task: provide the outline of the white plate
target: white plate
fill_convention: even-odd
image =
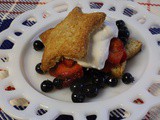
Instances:
[[[1,33],[0,38],[0,43],[6,38],[14,42],[14,47],[10,50],[0,50],[0,55],[7,55],[9,58],[9,62],[0,64],[0,67],[8,70],[10,76],[0,82],[0,96],[4,96],[0,98],[0,107],[7,113],[13,117],[19,119],[54,119],[60,114],[68,114],[73,115],[75,120],[84,120],[86,115],[94,114],[97,115],[97,120],[105,120],[109,119],[109,111],[118,108],[118,107],[123,108],[131,113],[129,119],[131,120],[140,119],[146,114],[149,109],[155,105],[159,104],[160,98],[151,95],[148,91],[148,89],[152,83],[158,82],[160,78],[158,71],[160,67],[159,61],[160,57],[158,54],[160,53],[160,49],[158,48],[157,41],[160,40],[160,35],[152,35],[149,30],[150,26],[160,24],[160,20],[157,16],[152,15],[137,4],[132,2],[127,2],[116,0],[106,0],[105,2],[101,1],[104,4],[101,9],[91,9],[89,6],[89,2],[94,0],[82,0],[78,1],[74,0],[56,0],[44,6],[28,12],[24,13],[14,20],[10,27],[5,31]],[[42,93],[40,89],[40,85],[43,80],[48,79],[52,80],[53,78],[48,75],[40,75],[35,72],[35,65],[40,62],[41,58],[42,52],[36,52],[32,47],[34,40],[38,39],[38,36],[44,31],[54,26],[67,16],[67,14],[76,6],[80,6],[84,12],[93,12],[98,11],[105,12],[108,16],[118,20],[118,19],[122,19],[126,22],[128,27],[131,32],[131,37],[135,38],[143,42],[143,48],[141,52],[134,58],[127,63],[127,67],[126,71],[132,73],[136,80],[134,84],[130,85],[125,85],[121,83],[115,88],[107,88],[101,91],[101,93],[94,99],[89,100],[84,103],[77,104],[71,102],[71,93],[69,89],[65,89],[58,91],[54,91],[51,93]],[[27,99],[30,103],[28,107],[24,111],[19,111],[15,109],[10,105],[9,101],[15,98],[23,98]],[[22,22],[31,17],[36,18],[37,22],[36,24],[30,27],[24,26]],[[35,112],[39,106],[45,107],[48,111],[45,115],[41,116],[37,116]],[[137,11],[137,13],[130,17],[123,14],[125,7],[133,9]],[[8,92],[3,89],[8,85],[12,83],[17,90]],[[135,99],[139,97],[141,98],[146,102],[142,105],[138,105],[133,103],[134,98]],[[22,31],[22,36],[17,36],[13,33],[16,31]],[[140,23],[139,20],[141,18],[146,18],[146,23]],[[47,18],[43,18],[43,13],[46,12],[50,14]],[[109,9],[114,6],[116,9],[116,11],[110,11]],[[68,5],[68,8],[65,12],[64,10]],[[55,12],[60,11],[62,12]]]

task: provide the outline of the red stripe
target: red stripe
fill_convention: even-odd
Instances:
[[[7,86],[9,87],[5,88],[6,91],[11,91],[15,90],[15,88],[11,86]]]
[[[151,5],[150,0],[147,1],[149,2],[145,3],[143,3],[137,2],[141,5],[147,5],[147,10],[150,11],[150,7]]]
[[[147,10],[150,11],[150,3],[151,5],[150,0],[148,0],[148,6]]]
[[[138,98],[137,101],[139,101],[142,105],[144,103],[143,100]]]
[[[43,18],[46,18],[48,16],[45,14],[44,13]]]
[[[8,11],[0,10],[0,13],[4,13],[17,14],[22,14],[24,12],[20,12]]]
[[[101,6],[104,4],[101,2],[89,2],[92,4],[102,5]]]
[[[145,117],[147,117],[147,120],[150,119],[150,113],[148,111]]]
[[[139,99],[134,100],[134,103],[140,104],[144,104],[144,101],[142,99],[138,98]]]
[[[151,6],[155,6],[159,7],[160,5],[160,4],[155,4],[149,3],[145,3],[137,2],[141,5],[145,5],[149,6],[149,5]]]
[[[47,3],[45,2],[26,2],[20,1],[16,2],[8,1],[0,1],[0,4],[36,4],[43,5]]]

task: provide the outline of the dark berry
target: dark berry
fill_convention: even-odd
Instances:
[[[92,80],[93,79],[93,75],[94,69],[90,68],[83,68],[84,75],[83,78],[84,81],[88,81],[88,82]]]
[[[96,85],[98,88],[102,88],[105,87],[106,83],[105,85],[106,81],[106,76],[107,76],[109,75],[104,72],[100,70],[94,69],[92,69],[92,75],[91,73],[92,77],[91,80],[92,78],[92,83]]]
[[[128,39],[124,37],[120,37],[122,38],[119,38],[123,43],[125,47],[126,43],[127,45]]]
[[[52,91],[54,87],[52,82],[48,80],[46,80],[42,82],[41,85],[41,90],[44,92],[48,92]]]
[[[42,71],[41,67],[41,63],[38,63],[35,68],[36,72],[40,74],[44,74],[46,73]]]
[[[86,73],[86,74],[90,72],[90,68],[87,68],[83,67],[83,72]]]
[[[43,49],[44,47],[43,43],[41,41],[37,40],[33,43],[34,50],[35,49],[37,51],[39,51]]]
[[[76,79],[69,78],[65,78],[63,82],[63,87],[68,87],[72,85],[76,80]]]
[[[90,68],[83,68],[84,75],[86,75],[90,74],[91,75],[94,71],[96,69]]]
[[[75,83],[70,86],[70,90],[73,92],[74,91],[78,91],[83,90],[84,86],[84,83],[80,82],[77,82]]]
[[[126,37],[124,38],[129,38],[130,34],[131,33],[127,30],[119,30],[118,37],[119,38]]]
[[[104,82],[105,83],[103,84],[108,85],[108,79],[111,78],[111,74],[109,73],[107,73],[103,76]]]
[[[96,85],[99,89],[104,87],[105,85],[103,79],[104,81],[103,77],[99,77],[92,79],[92,83]]]
[[[80,91],[75,91],[73,92],[71,97],[73,102],[76,103],[80,103],[84,102],[85,98],[85,95]]]
[[[118,79],[117,78],[113,78],[109,77],[107,80],[107,82],[108,86],[113,87],[114,87],[118,85]]]
[[[100,71],[98,75],[98,72],[95,76],[94,74],[94,78],[92,79],[92,83],[96,85],[99,89],[102,88],[104,88],[107,84],[107,82],[109,75]]]
[[[118,29],[124,31],[127,30],[129,29],[125,26],[121,27]]]
[[[87,96],[85,97],[91,98],[96,97],[98,94],[99,90],[96,85],[92,84],[88,84],[84,87],[84,91],[83,89],[85,95]]]
[[[104,72],[100,70],[94,69],[93,71],[93,75],[99,76],[103,76],[105,73]]]
[[[63,79],[57,78],[56,77],[53,81],[53,85],[54,85],[56,89],[62,89],[63,87]]]
[[[123,73],[122,80],[124,84],[129,84],[134,82],[134,77],[129,73],[125,73],[124,75]]]
[[[115,22],[117,23],[116,24],[118,28],[120,28],[124,26],[125,26],[125,22],[123,20],[119,20]]]
[[[87,74],[90,74],[91,78],[91,79],[95,77],[98,77],[104,74],[105,73],[101,71],[93,68],[90,68],[88,72],[90,72]]]

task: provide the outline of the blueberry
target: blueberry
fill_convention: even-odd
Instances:
[[[70,90],[73,92],[74,91],[78,91],[79,89],[79,91],[83,90],[84,86],[84,83],[80,82],[76,82],[74,83],[70,86]]]
[[[85,75],[89,75],[88,74],[92,75],[95,71],[95,69],[91,68],[83,68],[83,71]]]
[[[93,75],[94,69],[90,68],[83,68],[84,75],[83,78],[84,81],[88,81],[88,82],[92,80],[93,79]]]
[[[100,71],[98,75],[98,72],[95,76],[94,74],[94,78],[92,79],[92,83],[96,85],[99,89],[102,88],[104,88],[107,84],[107,82],[109,75],[105,73]]]
[[[39,51],[43,49],[44,47],[43,43],[41,41],[37,40],[33,43],[34,50],[35,49],[37,51]]]
[[[130,73],[126,73],[124,74],[123,74],[122,78],[122,82],[125,84],[129,84],[134,82],[134,78]]]
[[[36,72],[40,74],[45,74],[44,70],[43,72],[41,68],[41,63],[38,63],[35,68]]]
[[[86,96],[86,97],[91,98],[96,97],[98,95],[99,89],[97,88],[98,87],[93,84],[87,84],[84,88],[84,90],[83,91]]]
[[[109,77],[107,80],[107,82],[108,86],[113,87],[114,87],[118,85],[118,79],[117,78],[113,78]]]
[[[123,43],[125,47],[126,43],[127,45],[128,39],[124,37],[120,37],[122,38],[119,38]]]
[[[125,26],[125,22],[123,20],[119,20],[115,22],[117,23],[116,24],[118,28]]]
[[[119,30],[118,37],[119,38],[126,37],[124,38],[129,38],[130,34],[131,33],[127,30]]]
[[[90,73],[87,73],[91,75],[91,78],[94,78],[96,75],[96,77],[100,76],[104,74],[105,73],[101,71],[93,68],[90,68],[88,72]]]
[[[54,87],[52,82],[48,80],[46,80],[42,82],[41,85],[41,90],[44,92],[48,92],[52,91]]]
[[[87,68],[83,67],[83,72],[86,74],[90,72],[90,68]]]
[[[53,85],[54,85],[56,89],[62,89],[63,87],[63,80],[59,78],[55,78],[53,81]]]
[[[105,86],[104,82],[103,79],[104,81],[103,77],[99,77],[92,79],[92,83],[96,85],[99,89],[102,88],[106,87]]]
[[[94,84],[100,89],[100,88],[104,88],[106,85],[107,78],[109,77],[109,74],[101,71],[100,70],[96,70],[93,75],[92,82]]]
[[[72,94],[71,98],[74,103],[80,103],[84,102],[85,98],[85,94],[84,96],[83,92],[79,91],[74,91]]]
[[[93,75],[98,76],[103,76],[105,73],[104,72],[100,70],[94,69],[93,71]]]
[[[111,74],[110,73],[106,73],[103,77],[104,80],[103,81],[105,85],[108,85],[108,79],[111,78]]]
[[[124,31],[127,30],[129,29],[125,26],[121,27],[118,29]]]

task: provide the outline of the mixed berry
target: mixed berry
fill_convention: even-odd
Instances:
[[[118,38],[122,41],[124,45],[126,45],[129,37],[130,37],[130,33],[124,21],[122,20],[118,20],[117,22],[116,20],[116,24],[117,26],[119,31],[118,36]]]
[[[63,87],[63,82],[64,80],[59,78],[55,78],[53,81],[53,87],[54,85],[56,89],[62,89]]]
[[[52,91],[54,87],[53,88],[53,84],[50,80],[46,80],[42,82],[41,85],[41,90],[44,92],[48,92]]]
[[[41,90],[44,92],[50,92],[54,90],[55,89],[61,89],[69,86],[72,93],[71,97],[72,101],[76,103],[80,103],[84,102],[86,98],[93,98],[97,96],[103,88],[110,87],[115,87],[118,85],[119,81],[118,79],[112,76],[110,71],[113,66],[120,64],[127,60],[127,55],[125,49],[125,45],[127,44],[130,33],[124,21],[123,20],[119,20],[115,22],[119,30],[118,38],[113,38],[111,41],[109,51],[109,55],[104,68],[105,69],[99,70],[91,68],[87,68],[83,67],[73,60],[64,58],[54,67],[49,70],[50,75],[55,77],[53,81],[49,80],[46,80],[41,83]],[[122,75],[122,80],[124,84],[129,84],[133,82],[134,82],[134,78],[130,73],[126,73]],[[37,40],[33,43],[33,48],[37,51],[41,51],[44,47],[43,43],[41,41]],[[35,68],[36,72],[40,74],[45,74],[41,69],[41,63],[38,63]]]
[[[43,49],[44,47],[43,43],[41,41],[37,40],[33,43],[34,50],[35,49],[37,51],[39,51]]]
[[[129,84],[134,82],[134,77],[129,73],[125,73],[124,75],[123,73],[122,80],[124,84]]]
[[[46,73],[42,71],[41,67],[41,63],[38,63],[35,68],[36,72],[40,74],[44,74]]]

